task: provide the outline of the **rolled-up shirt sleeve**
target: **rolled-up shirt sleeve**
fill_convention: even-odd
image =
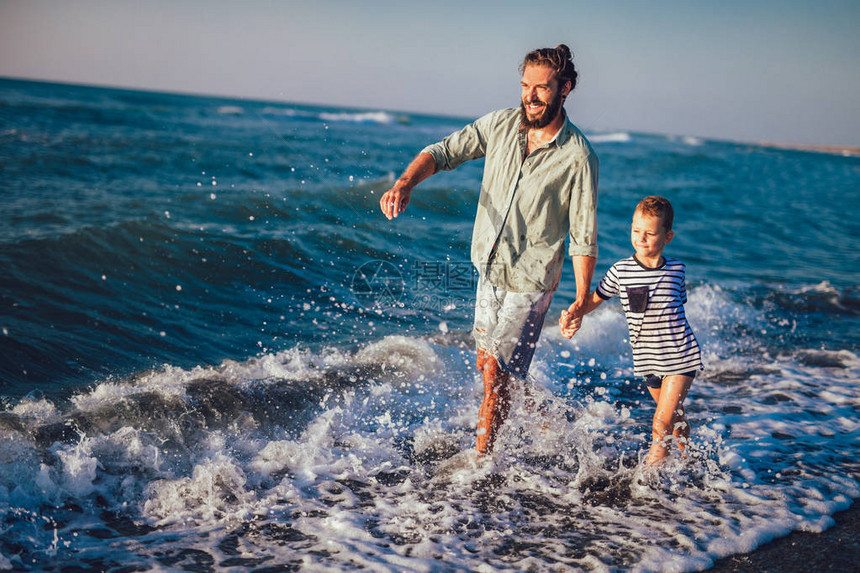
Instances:
[[[570,225],[569,238],[569,255],[574,256],[584,256],[597,257],[597,219],[596,215],[599,163],[596,154],[590,153],[585,160],[573,180],[569,210],[569,221]]]
[[[434,159],[437,171],[449,171],[455,169],[467,161],[484,157],[486,153],[487,143],[487,134],[492,125],[494,114],[487,114],[460,130],[449,135],[441,141],[425,147],[421,152],[430,154]]]

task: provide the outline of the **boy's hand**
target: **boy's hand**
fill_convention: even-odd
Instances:
[[[582,321],[582,315],[564,310],[561,314],[559,321],[559,325],[562,335],[568,339],[572,338],[579,329],[580,329]]]

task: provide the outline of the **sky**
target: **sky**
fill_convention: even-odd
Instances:
[[[541,2],[494,0],[414,2],[410,0],[0,0],[0,76],[129,88],[467,117],[519,104],[519,65],[528,50],[565,43],[573,50],[580,83],[565,106],[575,124],[587,131],[630,131],[742,141],[860,146],[860,0],[545,0]]]

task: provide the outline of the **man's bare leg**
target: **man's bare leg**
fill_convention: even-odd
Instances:
[[[500,427],[508,415],[510,408],[510,376],[501,369],[496,358],[490,355],[483,354],[483,371],[484,395],[479,411],[477,430],[476,448],[478,452],[484,454],[492,451],[495,438]],[[482,357],[479,350],[479,362]]]

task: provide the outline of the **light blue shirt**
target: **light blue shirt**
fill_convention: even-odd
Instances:
[[[597,257],[596,216],[598,174],[598,158],[585,137],[568,118],[552,140],[527,156],[526,130],[521,128],[519,109],[507,109],[491,113],[423,150],[434,158],[437,171],[454,169],[469,160],[485,157],[484,172],[472,239],[471,260],[478,270],[495,286],[514,292],[533,292],[555,290],[559,283],[564,260],[564,241],[569,238],[569,254]]]

